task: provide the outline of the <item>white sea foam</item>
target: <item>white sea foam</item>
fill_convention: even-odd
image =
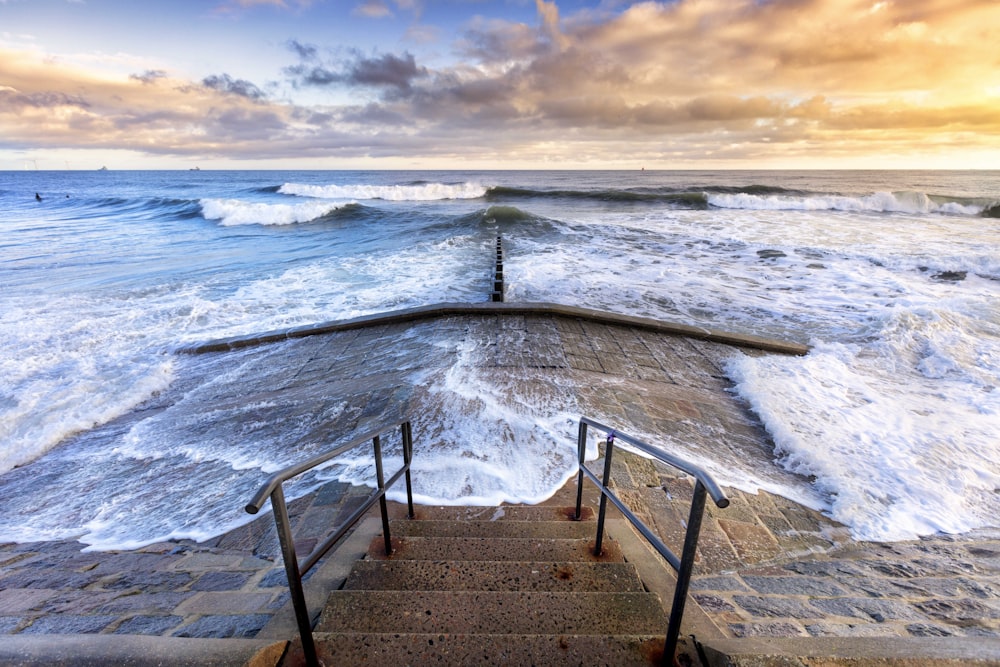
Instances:
[[[415,185],[376,185],[372,184],[350,185],[318,185],[287,183],[281,186],[278,192],[285,194],[326,199],[373,200],[378,199],[392,201],[422,201],[476,199],[484,197],[489,188],[477,183],[466,182],[461,184],[427,183]]]
[[[456,362],[443,371],[421,377],[416,383],[427,388],[410,405],[415,418],[414,429],[420,436],[420,448],[413,458],[414,496],[420,503],[454,505],[495,505],[503,502],[534,503],[543,501],[564,484],[575,471],[576,456],[575,421],[579,414],[574,397],[568,388],[548,382],[542,391],[538,377],[520,377],[514,369],[498,377],[480,358],[491,349],[480,342],[489,335],[486,330],[475,332],[464,340],[445,342]],[[357,484],[370,484],[375,474],[370,454],[332,466],[330,477]],[[396,500],[406,500],[402,489],[396,489],[389,495]],[[597,456],[596,443],[591,443],[586,456],[591,459]]]
[[[552,219],[552,225],[504,236],[507,299],[567,303],[815,343],[806,358],[734,357],[728,368],[741,394],[761,416],[779,449],[778,464],[816,479],[782,485],[788,474],[673,445],[730,485],[777,491],[846,522],[857,536],[882,541],[996,525],[1000,453],[995,442],[1000,412],[1000,319],[995,306],[1000,288],[1000,231],[962,204],[898,193],[936,190],[924,183],[910,190],[887,185],[885,196],[828,198],[746,199],[744,208],[677,210],[540,199],[513,202],[520,209]],[[45,481],[14,469],[4,478],[22,481],[0,504],[0,540],[67,539],[82,535],[97,548],[120,548],[173,537],[208,538],[246,519],[225,495],[242,498],[252,482],[289,460],[285,435],[297,427],[280,421],[269,404],[233,405],[218,415],[245,425],[240,438],[201,441],[205,425],[189,418],[187,404],[137,417],[112,449],[89,445],[90,430],[165,388],[175,374],[177,345],[442,301],[485,300],[493,238],[478,239],[479,228],[402,244],[395,235],[363,240],[363,251],[341,248],[322,227],[303,251],[301,235],[273,229],[264,242],[219,226],[120,221],[115,213],[103,225],[30,221],[6,252],[2,278],[18,288],[0,293],[0,471],[26,462],[74,432],[73,447],[54,448],[45,458]],[[413,380],[427,390],[427,414],[416,427],[436,445],[467,441],[468,445],[431,454],[421,465],[444,473],[420,476],[419,498],[440,503],[541,499],[556,489],[572,467],[576,404],[559,388],[548,389],[549,403],[528,394],[532,379],[479,374],[473,335],[449,351],[458,361],[447,374]],[[256,182],[212,190],[216,218],[265,226],[319,218],[361,196],[356,192],[342,201],[286,201]],[[459,221],[480,203],[457,200],[433,207]],[[360,458],[332,474],[360,482],[371,466]],[[213,383],[187,390],[191,405],[211,403]],[[252,371],[234,353],[216,376]],[[203,267],[187,272],[195,245],[207,254]],[[948,189],[978,202],[989,188]],[[228,193],[255,191],[266,203],[229,198]],[[213,261],[230,262],[235,255],[253,259],[216,272]],[[429,407],[442,401],[457,409],[437,414]],[[144,254],[127,264],[126,246]],[[663,434],[634,434],[652,442]]]
[[[172,378],[173,359],[167,355],[154,353],[137,364],[135,342],[144,336],[132,327],[136,319],[144,316],[140,303],[102,303],[83,297],[52,297],[42,303],[36,300],[10,299],[0,317],[0,339],[4,340],[0,361],[0,376],[4,381],[0,404],[0,473],[35,459],[70,435],[95,427],[125,412],[169,385]]]
[[[293,204],[253,202],[231,199],[204,199],[200,201],[204,218],[211,220],[220,220],[224,226],[251,225],[285,225],[309,222],[321,218],[353,202],[342,203],[334,205],[326,202],[313,202]]]
[[[0,317],[0,339],[5,340],[0,357],[0,375],[4,381],[0,394],[0,473],[33,460],[72,434],[90,429],[121,415],[171,384],[174,361],[169,350],[180,344],[231,335],[241,335],[443,301],[481,299],[486,292],[486,275],[478,283],[469,279],[465,267],[484,253],[471,239],[456,237],[442,243],[414,243],[399,249],[322,259],[248,282],[227,294],[215,294],[206,286],[167,287],[102,297],[74,295],[6,299]]]
[[[1000,428],[1000,393],[993,387],[978,387],[959,378],[923,378],[919,368],[905,368],[887,342],[877,346],[820,344],[803,360],[740,357],[728,368],[739,390],[759,414],[776,442],[781,464],[800,474],[815,476],[817,488],[830,497],[830,516],[848,525],[856,538],[881,541],[911,539],[936,532],[961,533],[991,523],[999,507],[994,492],[1000,485],[1000,449],[994,436]],[[961,362],[951,358],[946,365],[956,369]],[[895,341],[896,345],[909,349],[909,342]]]
[[[760,210],[835,211],[856,212],[887,212],[917,214],[937,213],[955,215],[975,216],[983,212],[984,206],[954,202],[938,204],[925,194],[916,192],[878,192],[872,194],[855,196],[829,195],[762,195],[749,193],[717,194],[707,194],[708,203],[715,207],[731,209]]]
[[[761,417],[778,446],[778,464],[805,476],[814,476],[819,497],[792,486],[778,490],[807,505],[824,509],[861,539],[887,540],[909,539],[938,531],[958,533],[995,523],[1000,506],[994,489],[1000,488],[1000,358],[1000,316],[996,313],[997,281],[975,275],[994,276],[1000,268],[996,231],[958,218],[923,218],[917,231],[903,218],[885,218],[877,225],[865,214],[827,214],[795,211],[760,213],[734,210],[722,220],[712,212],[678,211],[646,217],[628,215],[613,220],[624,229],[606,233],[607,216],[566,230],[587,238],[587,243],[565,243],[556,248],[522,238],[510,247],[505,265],[511,299],[551,301],[570,293],[589,306],[815,343],[815,349],[805,358],[735,356],[729,370],[740,393]],[[758,471],[715,458],[702,463],[728,485],[773,489]],[[947,271],[970,273],[959,281],[935,277]]]

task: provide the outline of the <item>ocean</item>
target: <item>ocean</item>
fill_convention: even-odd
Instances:
[[[135,452],[136,433],[121,435],[131,443],[69,465],[51,465],[87,433],[126,413],[175,382],[180,347],[210,340],[442,302],[488,301],[495,238],[504,237],[506,301],[554,302],[811,344],[807,357],[733,355],[726,373],[775,440],[774,466],[802,475],[803,485],[783,492],[847,525],[858,540],[895,541],[936,533],[964,533],[1000,525],[1000,172],[902,171],[443,171],[22,171],[0,175],[0,542],[75,538],[96,549],[126,548],[174,537],[207,537],[232,527],[244,500],[226,494],[226,480],[207,498],[196,480],[163,482],[147,477],[102,484],[109,470],[131,458],[156,457],[157,451]],[[145,444],[227,463],[240,485],[253,488],[283,460],[275,442],[261,440],[251,463],[218,443],[171,442],[167,431]],[[131,484],[144,486],[126,520],[102,520],[105,504]],[[197,531],[171,513],[172,502],[196,494],[206,511]],[[729,471],[719,482],[751,491],[763,487],[758,471],[749,469]],[[544,448],[510,466],[550,467]],[[453,490],[423,488],[428,500],[458,503]],[[456,435],[476,424],[453,424]]]

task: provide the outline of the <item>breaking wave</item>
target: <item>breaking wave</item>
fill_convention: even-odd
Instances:
[[[425,201],[480,198],[486,195],[487,188],[477,183],[465,182],[457,184],[433,183],[418,183],[403,185],[318,185],[287,183],[279,187],[277,192],[283,194],[324,199],[376,200],[398,201]]]
[[[827,194],[794,195],[782,194],[761,194],[749,192],[708,194],[707,201],[713,207],[731,209],[868,212],[918,214],[936,213],[941,214],[975,216],[985,214],[989,209],[987,203],[957,198],[934,197],[918,192],[880,192],[858,196]]]
[[[325,219],[338,211],[358,207],[356,202],[333,204],[329,202],[314,202],[290,204],[273,204],[232,199],[202,199],[201,203],[202,213],[207,220],[219,220],[223,226],[251,225],[276,226],[311,222]]]

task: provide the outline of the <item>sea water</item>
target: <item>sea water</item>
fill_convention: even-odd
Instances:
[[[507,300],[556,302],[807,343],[813,348],[806,358],[733,354],[726,369],[737,391],[758,415],[775,442],[774,466],[800,474],[804,483],[776,489],[764,483],[765,471],[736,467],[715,469],[721,483],[745,489],[768,488],[825,511],[860,539],[889,541],[996,526],[1000,499],[1000,205],[1000,172],[209,172],[0,172],[0,496],[0,541],[75,538],[98,548],[128,547],[171,537],[208,537],[234,525],[239,507],[223,487],[206,496],[197,477],[117,479],[114,489],[100,483],[112,467],[168,450],[196,463],[210,458],[251,488],[285,460],[278,443],[262,437],[239,450],[189,441],[141,420],[112,451],[81,459],[72,481],[45,464],[81,443],[80,439],[175,383],[179,347],[209,340],[441,302],[489,300],[490,263],[496,235],[504,237]],[[572,465],[540,436],[541,445],[513,457],[470,451],[460,455],[494,461],[490,477],[500,481],[543,470],[531,492],[536,500],[556,490]],[[551,434],[564,406],[495,404],[525,431]],[[459,489],[422,487],[427,503],[505,497],[484,480]],[[102,521],[110,495],[129,492],[121,484],[154,488],[139,495],[130,520]],[[455,394],[497,392],[490,379],[471,375],[458,364],[449,377]],[[171,517],[171,499],[195,494],[205,511],[193,533],[190,517]],[[438,433],[458,442],[482,425],[457,417]],[[52,507],[53,497],[72,489],[73,511]],[[341,477],[365,484],[360,466],[341,471]],[[142,440],[147,448],[139,455],[125,444]]]

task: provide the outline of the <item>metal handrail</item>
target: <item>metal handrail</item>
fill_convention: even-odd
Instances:
[[[277,472],[270,477],[245,507],[245,512],[257,514],[269,497],[271,502],[293,605],[306,663],[311,667],[319,665],[312,629],[312,624],[302,586],[302,578],[362,517],[378,501],[380,505],[386,556],[392,554],[387,505],[384,493],[401,477],[405,475],[409,518],[413,518],[414,514],[410,469],[412,458],[412,430],[408,420],[371,431],[331,450]],[[345,522],[301,563],[297,558],[282,483],[312,469],[352,449],[368,440],[372,441],[376,468],[377,488],[359,508],[351,514]],[[384,479],[381,443],[381,435],[397,427],[400,431],[403,449],[403,465],[386,483]]]
[[[578,437],[578,462],[579,470],[575,519],[581,519],[583,484],[585,476],[597,485],[601,493],[595,550],[595,555],[601,555],[607,502],[610,500],[677,573],[677,583],[669,617],[662,661],[663,665],[671,665],[676,648],[695,557],[707,495],[711,497],[718,508],[726,508],[730,503],[713,479],[700,468],[587,417],[580,417]],[[616,440],[622,441],[658,460],[695,477],[696,482],[686,530],[682,555],[679,559],[607,486],[610,480],[612,457]],[[603,481],[586,467],[585,458],[588,426],[592,426],[608,434],[606,444]]]

